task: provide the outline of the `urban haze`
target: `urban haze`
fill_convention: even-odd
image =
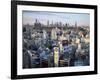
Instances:
[[[69,67],[74,66],[72,67],[83,66],[89,66],[90,62],[90,24],[90,15],[87,13],[76,13],[58,12],[54,12],[36,11],[23,11],[22,15],[22,23],[23,21],[22,27],[23,39],[23,51],[22,49],[23,55],[23,67],[24,69],[33,68],[42,68],[59,67]]]

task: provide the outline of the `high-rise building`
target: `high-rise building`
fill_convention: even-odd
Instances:
[[[57,67],[59,66],[59,47],[54,47],[54,66]]]
[[[47,22],[47,26],[49,26],[49,19]]]
[[[77,22],[75,22],[75,27],[77,27]]]

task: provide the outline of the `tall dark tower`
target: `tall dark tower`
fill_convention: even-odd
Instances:
[[[77,22],[75,22],[75,27],[77,27]]]
[[[75,22],[75,31],[78,32],[78,29],[77,22]]]
[[[36,18],[35,23],[38,23],[38,20]]]
[[[47,26],[49,26],[49,19],[47,22]]]
[[[53,25],[53,20],[52,22],[52,27]]]

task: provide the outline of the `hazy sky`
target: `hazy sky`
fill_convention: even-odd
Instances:
[[[69,23],[71,25],[75,25],[75,23],[76,21],[78,26],[84,25],[85,26],[89,26],[90,20],[90,15],[85,13],[86,14],[82,13],[74,13],[60,12],[51,12],[37,11],[23,11],[23,24],[34,24],[34,23],[36,19],[40,22],[44,24],[47,24],[48,19],[50,24],[51,22],[52,24],[52,20],[55,24],[55,22],[62,22],[64,24],[65,23]]]

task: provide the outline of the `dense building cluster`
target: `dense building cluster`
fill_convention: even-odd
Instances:
[[[53,23],[53,21],[50,25],[48,20],[46,25],[40,23],[37,19],[34,24],[35,25],[26,24],[28,25],[23,25],[23,68],[36,68],[53,67],[60,67],[77,66],[88,66],[89,64],[89,48],[90,40],[89,31],[89,26],[77,26],[77,22],[76,21],[75,25],[71,26],[67,23],[65,24],[60,23],[62,22]]]

